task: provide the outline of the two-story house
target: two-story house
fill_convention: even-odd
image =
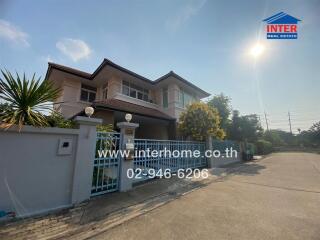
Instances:
[[[82,114],[85,107],[92,105],[95,109],[94,117],[102,118],[104,123],[109,124],[114,124],[124,120],[125,113],[131,113],[133,116],[132,122],[136,122],[140,124],[136,134],[137,138],[168,139],[176,139],[176,124],[181,112],[184,111],[187,105],[193,102],[209,96],[208,93],[171,71],[165,75],[154,81],[148,79],[114,63],[108,59],[104,59],[100,65],[92,74],[57,64],[49,63],[46,76],[46,80],[51,81],[58,87],[62,89],[62,94],[55,102],[54,108],[62,113],[64,117],[69,118]]]

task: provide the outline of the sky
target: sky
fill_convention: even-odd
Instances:
[[[34,73],[44,78],[49,61],[86,71],[92,73],[105,58],[148,78],[154,80],[167,73],[171,70],[213,95],[222,93],[232,98],[232,107],[239,110],[241,114],[259,114],[265,128],[265,112],[270,128],[289,130],[288,114],[290,110],[293,131],[296,132],[298,128],[307,129],[320,118],[320,0],[276,0],[272,1],[226,0],[173,0],[153,1],[149,0],[113,1],[62,1],[58,0],[36,1],[0,0],[0,69],[6,69],[30,76]],[[302,20],[298,25],[298,40],[266,40],[265,25],[262,20],[282,11]],[[258,41],[266,50],[256,59],[249,53]]]

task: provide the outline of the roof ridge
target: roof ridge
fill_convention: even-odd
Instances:
[[[80,70],[75,68],[63,65],[52,62],[48,62],[49,67],[50,66],[53,66],[57,68],[59,68],[65,70],[75,71],[79,73],[81,73],[86,75],[91,76],[91,73],[89,73],[85,71]]]

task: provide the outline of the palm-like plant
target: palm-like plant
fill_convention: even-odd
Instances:
[[[0,127],[4,128],[8,128],[15,124],[21,129],[23,125],[30,125],[39,127],[43,127],[48,125],[47,119],[43,113],[45,111],[50,111],[52,106],[51,102],[58,98],[60,93],[60,89],[55,88],[51,82],[45,81],[41,82],[40,78],[36,79],[34,74],[31,80],[27,80],[24,73],[22,80],[17,72],[15,79],[9,71],[1,71],[4,79],[0,79],[0,97],[8,104],[0,110]]]

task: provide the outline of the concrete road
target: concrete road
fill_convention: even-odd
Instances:
[[[257,162],[253,162],[243,167],[236,173],[220,181],[212,183],[205,187],[197,190],[152,211],[126,222],[95,237],[95,239],[166,239],[196,239],[200,240],[207,239],[275,239],[320,239],[320,155],[303,153],[278,153]]]

